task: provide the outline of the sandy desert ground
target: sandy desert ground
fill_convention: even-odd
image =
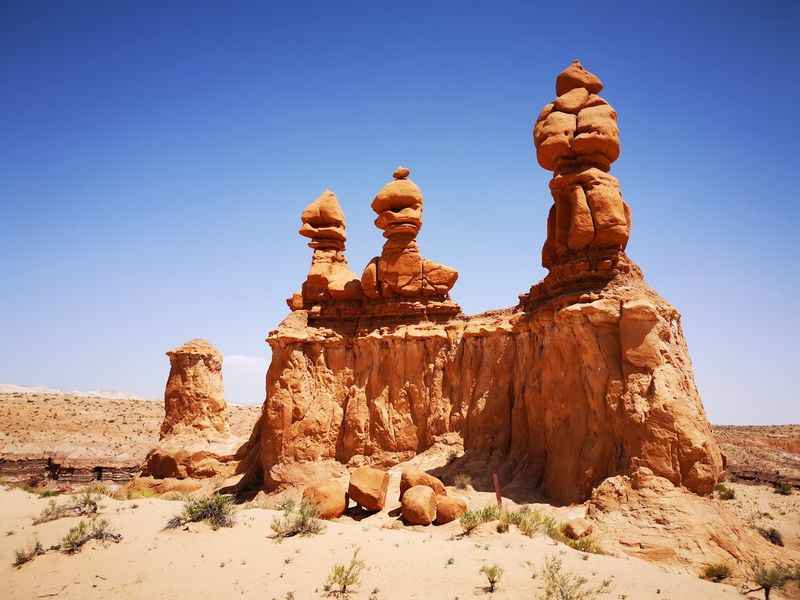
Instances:
[[[534,577],[548,555],[561,558],[564,568],[588,579],[592,587],[610,580],[607,598],[722,599],[739,596],[734,586],[710,583],[690,575],[675,573],[641,560],[581,553],[540,534],[531,539],[513,530],[500,535],[488,523],[469,536],[462,536],[458,523],[426,528],[393,528],[397,518],[381,513],[357,522],[348,516],[327,524],[323,534],[311,537],[294,537],[281,542],[274,541],[269,525],[278,512],[259,508],[237,510],[235,527],[213,530],[203,522],[175,530],[163,530],[168,520],[180,510],[181,503],[153,498],[121,501],[103,497],[101,513],[122,536],[120,543],[91,541],[77,555],[50,552],[17,569],[11,566],[16,548],[37,537],[45,547],[57,543],[79,518],[67,518],[35,526],[31,521],[49,502],[16,488],[0,492],[3,510],[0,520],[0,562],[8,600],[53,597],[68,599],[120,597],[129,598],[224,597],[259,598],[325,598],[324,582],[334,563],[347,563],[357,547],[366,565],[363,580],[351,597],[377,599],[441,598],[452,599],[488,596],[485,577],[478,572],[483,564],[498,564],[505,573],[493,598],[535,598],[543,589],[541,574]],[[490,499],[472,498],[473,505]]]
[[[326,597],[325,581],[334,563],[347,563],[357,547],[367,569],[351,598],[378,599],[436,598],[449,599],[489,596],[485,577],[479,571],[483,564],[496,564],[505,570],[494,598],[543,598],[542,566],[547,556],[560,557],[564,569],[586,578],[593,587],[607,580],[611,588],[599,598],[713,599],[742,597],[743,580],[732,581],[730,585],[710,583],[685,572],[631,557],[581,553],[542,534],[527,538],[514,528],[498,534],[495,523],[487,523],[467,537],[457,522],[428,528],[402,526],[398,516],[399,467],[394,469],[388,510],[368,517],[352,512],[326,525],[322,535],[275,541],[269,525],[280,512],[263,507],[276,504],[262,496],[236,507],[236,525],[214,531],[206,523],[194,523],[177,530],[164,530],[168,519],[181,511],[181,502],[152,497],[121,500],[101,495],[101,514],[122,537],[120,543],[91,541],[76,555],[51,550],[17,569],[13,565],[15,551],[38,539],[45,548],[55,544],[81,519],[74,516],[36,525],[32,521],[52,500],[10,485],[0,490],[0,561],[2,598],[130,598],[225,597],[294,599]],[[156,441],[163,412],[162,402],[89,398],[66,394],[13,394],[0,395],[0,458],[7,460],[47,455],[110,463],[140,461]],[[766,482],[777,470],[793,477],[799,428],[790,426],[771,428],[715,428],[731,468],[763,473],[762,483],[729,483],[736,496],[724,505],[751,526],[780,530],[786,549],[800,558],[800,493],[780,496]],[[258,416],[259,407],[230,406],[229,410],[233,432],[245,436]],[[451,492],[466,498],[473,509],[493,503],[493,493],[448,488]],[[562,520],[582,515],[582,505],[559,508],[536,506]],[[54,500],[61,502],[81,486],[66,482],[50,482],[46,488],[64,492]],[[776,598],[798,598],[797,589],[788,589]],[[761,592],[746,597],[761,598]]]

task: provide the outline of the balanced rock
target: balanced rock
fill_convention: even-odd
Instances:
[[[461,498],[453,496],[436,495],[436,514],[435,523],[439,525],[448,523],[461,517],[467,510],[467,502]]]
[[[351,472],[348,492],[348,496],[361,507],[368,511],[380,511],[384,508],[388,489],[390,476],[388,472],[372,467],[366,466],[355,469]]]
[[[402,517],[407,524],[414,525],[430,525],[436,519],[437,509],[437,503],[435,491],[426,485],[417,485],[406,490],[402,497]]]
[[[306,488],[303,493],[303,498],[316,507],[320,518],[325,519],[334,519],[339,517],[345,512],[347,505],[347,496],[344,486],[338,481],[333,480],[311,485]]]
[[[229,429],[227,418],[227,406],[224,396],[222,373],[223,355],[206,340],[195,339],[167,352],[171,367],[165,390],[165,415],[161,428],[161,438],[185,432],[227,434]]]
[[[307,309],[322,303],[340,300],[358,300],[362,297],[360,280],[351,272],[344,253],[346,237],[345,230],[346,226],[344,214],[334,193],[326,189],[322,194],[304,209],[301,215],[302,226],[299,231],[300,235],[310,238],[309,246],[314,250],[310,270],[299,294],[295,294],[286,301],[292,310]]]
[[[583,291],[600,286],[622,271],[630,270],[637,274],[639,269],[629,264],[624,254],[631,228],[631,210],[623,199],[618,182],[608,171],[621,152],[616,113],[606,100],[597,95],[603,86],[599,78],[585,69],[578,61],[574,61],[556,79],[556,100],[546,105],[537,118],[532,135],[539,165],[555,173],[549,185],[553,200],[547,223],[547,235],[542,251],[542,265],[551,272],[544,281],[533,288],[523,302],[544,300],[567,291]]]
[[[415,467],[405,467],[401,473],[400,488],[400,500],[402,500],[405,492],[410,488],[416,486],[428,486],[438,495],[447,495],[445,487],[441,480]]]
[[[398,167],[393,174],[394,179],[383,187],[373,199],[372,208],[378,215],[375,224],[387,239],[380,257],[372,259],[363,272],[361,280],[364,295],[371,299],[399,297],[404,298],[433,298],[445,300],[458,277],[458,272],[454,269],[423,258],[420,254],[416,239],[422,224],[423,195],[418,186],[408,178],[410,171],[407,167]]]

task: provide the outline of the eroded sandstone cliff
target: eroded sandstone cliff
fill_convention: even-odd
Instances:
[[[607,477],[630,473],[641,467],[700,494],[710,492],[722,473],[722,460],[696,389],[678,312],[645,284],[639,268],[624,254],[631,228],[631,211],[609,169],[621,150],[615,112],[597,93],[603,88],[599,79],[575,61],[556,80],[557,99],[542,111],[533,130],[539,164],[554,172],[550,187],[553,199],[541,261],[550,274],[520,297],[518,307],[465,318],[448,296],[458,272],[420,258],[414,239],[421,223],[422,192],[409,181],[407,169],[401,168],[372,202],[388,240],[381,256],[369,263],[361,279],[362,297],[352,300],[303,295],[290,305],[294,310],[268,338],[272,351],[263,414],[249,442],[244,481],[275,488],[341,472],[343,465],[394,464],[430,447],[440,435],[456,433],[463,438],[466,460],[498,471],[504,482],[539,490],[555,502],[583,501]],[[442,272],[441,285],[425,285],[425,274]]]

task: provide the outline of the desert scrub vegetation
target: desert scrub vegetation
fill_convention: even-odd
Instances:
[[[473,510],[468,510],[462,514],[459,521],[464,533],[469,535],[478,525],[496,520],[500,518],[501,510],[497,505],[488,505],[479,509]]]
[[[18,568],[34,559],[38,555],[44,554],[45,551],[37,537],[25,547],[15,549],[15,561],[12,563],[14,567]]]
[[[284,502],[280,508],[282,515],[274,518],[271,524],[271,529],[275,534],[275,538],[280,541],[285,538],[297,535],[312,535],[320,533],[325,528],[318,518],[319,513],[316,507],[310,502],[304,499],[298,504],[291,500]]]
[[[185,500],[182,512],[169,520],[166,526],[167,529],[175,529],[192,522],[206,521],[214,530],[224,527],[232,527],[234,523],[233,512],[233,500],[232,496],[214,495],[205,497],[191,498]]]
[[[751,564],[749,572],[750,578],[757,587],[747,590],[743,590],[743,594],[747,594],[759,591],[763,591],[765,600],[769,600],[771,592],[782,588],[792,581],[800,581],[800,566],[796,565],[792,566],[780,563],[769,566],[757,560]]]
[[[721,483],[715,487],[715,490],[719,499],[724,501],[731,500],[735,498],[735,491],[731,488]]]
[[[48,506],[33,521],[34,524],[39,524],[67,517],[96,515],[100,507],[91,492],[87,491],[79,495],[74,496],[71,502],[58,504],[55,499],[50,500]]]
[[[782,495],[786,495],[787,496],[792,494],[792,486],[787,482],[779,482],[774,485],[774,489],[775,493]]]
[[[705,566],[700,576],[704,579],[718,583],[731,577],[731,570],[729,566],[723,563],[716,563]]]
[[[611,589],[611,580],[604,580],[599,586],[591,587],[587,579],[564,569],[561,559],[554,554],[545,558],[544,565],[540,573],[544,583],[544,590],[540,598],[544,600],[594,600],[602,594],[608,593]]]
[[[488,584],[487,591],[492,594],[496,589],[503,575],[504,571],[502,568],[494,564],[492,565],[483,565],[479,572],[486,577]]]
[[[67,553],[75,553],[79,551],[85,543],[91,540],[110,541],[117,543],[121,540],[121,535],[113,533],[109,529],[109,522],[104,519],[98,519],[96,518],[89,522],[82,520],[75,526],[71,528],[62,540],[61,549]]]
[[[757,527],[756,529],[760,535],[773,544],[782,547],[784,546],[783,537],[779,530],[773,527]]]
[[[354,552],[349,564],[334,564],[325,584],[323,589],[327,592],[329,596],[346,597],[351,593],[353,588],[360,584],[361,578],[361,574],[366,565],[364,561],[357,558],[361,548],[357,548]]]

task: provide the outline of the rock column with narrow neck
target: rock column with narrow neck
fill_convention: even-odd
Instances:
[[[458,272],[453,268],[428,260],[421,256],[416,239],[422,224],[423,196],[418,186],[409,178],[410,170],[405,167],[398,167],[393,174],[393,180],[385,185],[375,197],[371,205],[377,216],[375,224],[387,239],[380,256],[372,259],[365,268],[361,278],[363,292],[368,300],[400,300],[402,307],[410,307],[408,301],[415,301],[421,306],[450,314],[458,313],[458,307],[450,302],[449,292],[458,278]]]
[[[334,193],[326,189],[322,194],[302,211],[300,235],[310,238],[309,247],[313,249],[312,263],[301,292],[295,294],[287,301],[291,309],[296,310],[304,309],[309,310],[331,301],[357,301],[362,297],[360,281],[350,269],[344,253],[346,239],[344,214]]]
[[[544,107],[536,121],[533,133],[533,139],[539,164],[554,173],[549,185],[553,200],[547,222],[547,236],[542,251],[542,265],[549,270],[549,275],[522,298],[522,303],[530,307],[561,294],[598,288],[619,274],[626,272],[638,277],[638,269],[626,257],[624,251],[628,241],[631,224],[631,210],[622,197],[618,181],[609,172],[612,163],[620,156],[620,145],[616,111],[599,94],[603,87],[601,80],[575,60],[556,79],[556,99]]]

